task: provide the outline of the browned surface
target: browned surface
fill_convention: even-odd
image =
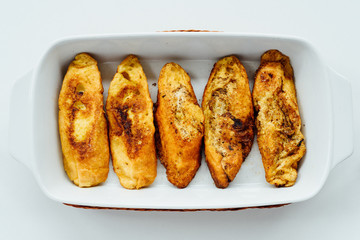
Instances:
[[[253,96],[254,106],[257,113],[256,123],[257,133],[257,139],[266,175],[266,181],[277,186],[291,186],[295,183],[297,176],[297,167],[306,150],[305,146],[304,137],[301,131],[301,121],[297,103],[295,87],[293,77],[293,70],[290,64],[289,58],[276,50],[269,50],[261,56],[261,64],[256,73],[253,91]]]
[[[109,134],[113,166],[122,186],[129,189],[138,189],[149,185],[155,180],[157,163],[154,139],[154,134],[155,130],[153,120],[153,104],[150,96],[146,77],[141,65],[137,58],[133,55],[129,55],[118,67],[117,71],[110,85],[106,106],[109,123]]]
[[[74,60],[70,65],[64,79],[58,101],[59,107],[59,129],[63,154],[63,161],[65,170],[71,180],[77,185],[81,187],[88,187],[96,185],[103,182],[107,179],[109,168],[109,151],[107,131],[107,125],[103,108],[103,88],[100,73],[97,66],[97,62],[88,54],[83,53],[77,55]]]
[[[159,157],[166,170],[167,178],[171,183],[180,188],[186,187],[191,181],[195,175],[200,165],[201,157],[201,146],[204,128],[204,117],[201,109],[197,102],[197,100],[191,84],[190,78],[186,72],[178,64],[172,63],[168,63],[161,70],[158,82],[158,90],[157,103],[155,117],[158,130],[157,148]]]
[[[205,133],[204,137],[206,161],[210,170],[213,179],[217,187],[225,189],[236,176],[244,160],[250,152],[254,137],[254,115],[250,89],[247,75],[245,69],[239,60],[234,55],[220,60],[215,64],[210,76],[203,95],[202,107],[205,117]]]
[[[125,208],[105,207],[96,207],[92,206],[76,205],[64,203],[64,205],[70,206],[72,207],[86,209],[107,210],[113,210],[142,211],[147,211],[168,212],[185,212],[206,211],[236,211],[248,209],[264,209],[277,208],[285,206],[290,204],[291,203],[285,204],[274,205],[264,206],[251,207],[237,208],[222,208],[202,209],[154,209],[134,208]]]

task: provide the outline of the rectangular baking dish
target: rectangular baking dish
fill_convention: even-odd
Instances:
[[[42,190],[50,198],[63,203],[82,206],[139,209],[199,210],[204,209],[227,209],[266,206],[298,202],[311,198],[320,191],[331,169],[341,161],[350,156],[353,150],[353,133],[351,88],[349,82],[325,65],[313,47],[305,40],[295,37],[254,34],[201,32],[161,32],[163,33],[124,34],[72,37],[60,40],[52,44],[45,53],[33,71],[16,81],[12,90],[10,112],[10,154],[30,168]],[[258,66],[261,54],[269,49],[278,49],[290,57],[294,70],[298,101],[303,123],[303,131],[306,138],[307,153],[300,163],[297,183],[291,188],[275,188],[266,182],[258,147],[255,141],[250,154],[245,161],[237,176],[227,189],[217,189],[212,180],[204,159],[198,173],[186,189],[177,189],[167,181],[164,167],[158,162],[158,175],[155,181],[150,187],[139,190],[129,190],[122,188],[111,166],[108,179],[104,184],[91,188],[79,188],[69,181],[64,171],[62,163],[62,155],[58,130],[58,108],[57,101],[63,78],[69,64],[77,53],[88,52],[98,61],[103,80],[105,100],[109,84],[119,63],[129,54],[138,55],[147,76],[152,100],[156,101],[158,75],[163,65],[171,61],[178,63],[189,73],[199,104],[213,64],[220,58],[229,55],[236,55],[246,68],[252,89],[254,73]]]

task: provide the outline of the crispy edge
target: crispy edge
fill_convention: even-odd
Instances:
[[[282,66],[284,71],[285,77],[289,79],[294,79],[294,76],[293,69],[290,63],[290,58],[286,55],[285,55],[281,52],[280,51],[275,49],[273,49],[266,51],[261,57],[261,64],[265,64],[268,62],[277,62],[281,63]]]

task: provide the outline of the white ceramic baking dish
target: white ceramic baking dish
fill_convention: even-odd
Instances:
[[[311,198],[320,191],[331,169],[341,161],[351,155],[353,148],[352,96],[350,84],[341,76],[326,66],[312,46],[304,40],[294,37],[231,33],[180,33],[121,34],[100,36],[87,36],[67,38],[57,41],[47,50],[34,70],[15,82],[11,98],[10,115],[10,151],[13,156],[29,167],[45,194],[52,199],[67,204],[86,206],[145,209],[224,209],[274,205],[298,202]],[[298,100],[303,123],[303,129],[306,139],[307,152],[300,165],[297,183],[291,188],[275,188],[266,182],[257,143],[255,141],[250,154],[242,166],[236,178],[227,189],[216,189],[203,158],[201,167],[191,184],[186,189],[177,189],[168,182],[162,165],[158,163],[158,175],[155,181],[150,187],[139,190],[127,190],[121,187],[111,167],[108,179],[104,184],[91,188],[78,188],[68,180],[63,168],[57,118],[58,110],[57,101],[62,81],[68,65],[77,53],[88,52],[98,60],[103,79],[105,99],[109,84],[116,70],[116,66],[130,53],[138,56],[147,75],[152,98],[155,103],[157,89],[156,84],[159,72],[164,64],[171,61],[179,63],[191,76],[197,98],[201,101],[203,91],[213,65],[221,57],[232,54],[237,55],[247,69],[251,87],[253,83],[254,73],[259,64],[260,54],[269,49],[278,49],[290,57],[294,69]]]

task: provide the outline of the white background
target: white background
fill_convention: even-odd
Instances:
[[[216,1],[110,1],[85,1],[63,0],[54,2],[50,1],[0,1],[0,70],[0,107],[0,239],[153,239],[157,238],[176,239],[192,238],[199,239],[359,239],[360,215],[360,199],[359,124],[360,120],[359,105],[360,76],[359,72],[360,54],[360,1],[354,1]],[[30,171],[11,157],[8,152],[9,97],[12,84],[23,74],[34,67],[42,54],[52,42],[59,38],[72,35],[137,32],[150,32],[173,29],[206,29],[230,32],[245,32],[294,35],[302,37],[313,43],[327,64],[343,75],[352,83],[354,112],[355,149],[352,156],[332,170],[325,185],[319,194],[307,201],[275,209],[253,209],[231,212],[144,212],[109,210],[88,210],[72,208],[50,200],[43,194]]]

